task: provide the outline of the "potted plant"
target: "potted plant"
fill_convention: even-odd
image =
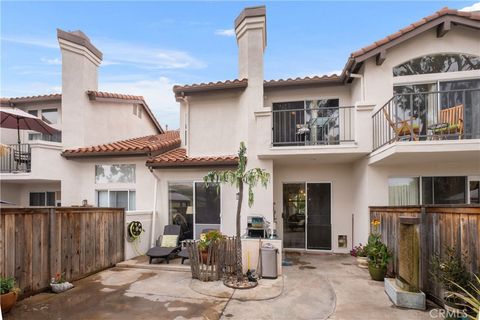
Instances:
[[[444,255],[436,254],[431,257],[430,273],[435,281],[441,284],[444,291],[443,296],[444,306],[446,310],[454,314],[460,314],[464,308],[463,304],[457,293],[463,293],[459,288],[469,288],[471,283],[471,275],[468,270],[467,267],[468,256],[464,253],[457,253],[455,247],[446,247]]]
[[[463,287],[459,285],[454,282],[452,282],[459,291],[453,293],[463,304],[466,308],[465,312],[461,316],[465,318],[465,315],[469,319],[474,320],[479,319],[480,313],[480,277],[474,274],[473,281],[469,283],[469,286]]]
[[[50,283],[51,289],[54,293],[60,293],[68,290],[72,288],[73,288],[73,284],[72,284],[64,279],[64,274],[57,273],[55,277],[52,278]]]
[[[211,245],[215,242],[224,239],[224,236],[220,231],[216,230],[211,230],[207,232],[202,234],[201,233],[199,244],[198,242],[198,246],[200,253],[202,263],[208,264],[208,250]]]
[[[377,230],[378,226],[380,225],[380,221],[377,219],[373,219],[371,223],[374,227],[374,231],[370,235],[365,249],[368,260],[368,268],[370,275],[373,280],[379,281],[383,281],[385,277],[387,270],[388,263],[392,256],[386,245],[382,242],[381,238],[381,234]]]
[[[12,309],[16,302],[18,295],[20,291],[15,285],[15,280],[13,277],[5,278],[0,276],[0,289],[1,293],[0,298],[0,304],[2,312],[7,313]]]
[[[359,245],[354,247],[350,252],[351,255],[356,258],[358,267],[363,268],[368,268],[368,262],[367,253],[364,246],[360,243]]]

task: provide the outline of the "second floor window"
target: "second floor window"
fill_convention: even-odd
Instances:
[[[41,112],[41,117],[43,121],[49,124],[54,124],[58,123],[58,109],[42,109]]]
[[[436,54],[432,55],[427,55],[410,60],[393,68],[393,77],[401,76],[425,74],[450,72],[480,70],[480,57],[467,54]]]
[[[95,181],[97,184],[106,183],[135,183],[136,168],[135,164],[114,164],[110,165],[95,165]]]

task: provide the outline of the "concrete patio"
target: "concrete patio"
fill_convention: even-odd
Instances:
[[[291,254],[292,266],[284,267],[284,276],[274,280],[262,280],[257,288],[250,290],[235,290],[225,287],[221,282],[203,283],[191,279],[189,273],[175,271],[126,267],[118,267],[104,271],[79,281],[75,282],[75,288],[63,294],[42,293],[22,301],[4,318],[9,319],[182,319],[383,319],[431,319],[428,312],[399,309],[394,307],[383,290],[383,283],[370,280],[367,271],[354,265],[354,259],[349,256],[326,254],[317,255]]]

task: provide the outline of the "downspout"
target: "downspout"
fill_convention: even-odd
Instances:
[[[190,147],[189,149],[190,143],[190,125],[189,100],[187,96],[186,97],[184,91],[180,94],[182,95],[177,97],[177,99],[185,103],[186,111],[186,119],[184,119],[184,130],[186,143],[185,148],[186,146],[187,155],[190,154]],[[185,126],[187,130],[185,134]]]
[[[362,74],[358,74],[350,73],[349,76],[353,78],[359,78],[361,82],[361,88],[362,98],[362,102],[366,101],[365,100],[365,87],[364,76]]]
[[[160,179],[155,172],[153,168],[149,167],[150,171],[154,177],[155,179],[154,188],[153,201],[152,220],[151,237],[150,242],[151,240],[151,247],[153,247],[156,245],[155,242],[155,232],[156,218],[157,198],[158,185],[160,181]]]

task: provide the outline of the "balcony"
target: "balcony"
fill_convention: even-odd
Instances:
[[[338,145],[344,142],[354,142],[354,106],[344,106],[342,107],[302,108],[283,110],[276,110],[272,111],[272,147],[301,146],[321,146]]]
[[[11,144],[2,146],[2,149],[0,153],[0,173],[26,173],[31,171],[31,148],[30,144]]]
[[[437,141],[451,142],[472,139],[480,139],[480,89],[466,89],[460,90],[409,93],[394,95],[388,102],[373,115],[373,151],[380,149],[384,146],[398,142],[409,141],[413,143],[421,141],[427,141],[433,143]]]

